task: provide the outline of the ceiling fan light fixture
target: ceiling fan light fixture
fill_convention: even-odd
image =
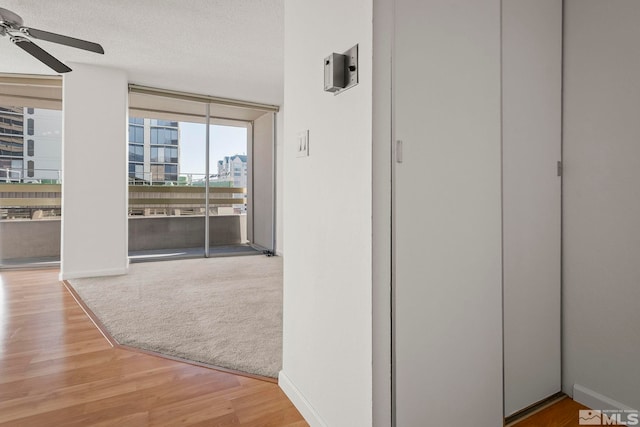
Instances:
[[[21,17],[13,12],[6,9],[0,8],[0,25],[4,24],[10,27],[17,29],[23,26],[23,21]]]
[[[0,8],[0,36],[4,36],[8,35],[13,43],[58,73],[65,73],[72,70],[54,57],[31,41],[28,37],[36,39],[43,40],[100,54],[104,54],[104,50],[100,44],[84,40],[32,28],[24,26],[22,18],[13,12],[6,9]],[[11,33],[20,33],[18,35]]]

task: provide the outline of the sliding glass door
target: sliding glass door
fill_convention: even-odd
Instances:
[[[129,117],[129,157],[128,161],[129,179],[129,255],[133,261],[202,256],[204,248],[205,180],[205,167],[206,125],[177,119],[150,117]]]
[[[208,116],[206,104],[174,101],[177,110],[189,110],[192,114],[169,113],[165,111],[131,111],[129,121],[129,254],[132,261],[143,261],[256,252],[247,243],[247,181],[249,166],[247,147],[250,123],[243,121],[222,120]]]
[[[246,245],[248,241],[247,236],[247,201],[248,165],[247,143],[248,131],[246,123],[239,121],[237,125],[220,124],[210,124],[209,129],[209,191],[210,197],[208,242],[206,246],[206,256],[230,250],[229,245]],[[242,249],[242,246],[232,249],[235,250]]]

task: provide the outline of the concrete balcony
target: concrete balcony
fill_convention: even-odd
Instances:
[[[204,187],[145,186],[130,186],[129,221],[129,250],[133,252],[204,247],[205,240],[204,207]],[[60,259],[61,219],[59,215],[61,195],[60,185],[50,184],[0,184],[0,208],[2,215],[0,222],[0,266],[5,261],[11,262],[22,259],[35,259],[39,258]],[[210,188],[209,243],[212,247],[247,243],[247,215],[242,212],[246,202],[246,190],[242,188]],[[91,221],[91,209],[87,208],[87,220]]]

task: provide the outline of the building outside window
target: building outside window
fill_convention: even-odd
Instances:
[[[142,126],[138,126],[130,125],[129,128],[129,142],[143,144],[144,142],[144,129]]]
[[[129,144],[129,161],[132,162],[144,162],[144,149],[143,145],[139,145]]]
[[[151,184],[166,183],[174,183],[178,181],[179,171],[179,144],[180,138],[179,123],[175,121],[130,117],[129,122],[129,177],[131,182]]]
[[[58,183],[61,175],[61,128],[62,116],[61,111],[26,107],[20,107],[0,106],[0,182],[18,182],[26,178],[31,178],[40,182],[47,182]],[[35,132],[36,123],[39,130],[37,136]],[[25,162],[27,156],[32,164]]]
[[[164,165],[152,164],[151,167],[151,181],[156,182],[158,182],[165,181],[165,176],[164,174],[165,170]]]
[[[144,164],[142,163],[134,163],[130,162],[129,165],[129,177],[135,179],[140,180],[144,180]]]
[[[24,132],[23,108],[0,107],[0,181],[4,182],[12,180],[19,180],[22,175],[24,144],[23,134]]]
[[[179,123],[175,121],[161,120],[152,119],[151,121],[151,125],[154,126],[165,126],[177,128]]]
[[[173,182],[178,181],[178,165],[166,164],[164,166],[164,177],[166,181],[170,181]]]
[[[151,144],[156,145],[178,145],[178,129],[171,129],[163,127],[151,127]]]
[[[247,187],[247,156],[238,154],[231,156],[226,156],[221,160],[218,161],[218,181],[229,181],[233,187]]]

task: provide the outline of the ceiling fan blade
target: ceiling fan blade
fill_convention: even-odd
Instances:
[[[21,27],[20,31],[27,35],[37,39],[48,41],[68,46],[93,52],[101,54],[104,54],[104,50],[100,44],[95,43],[50,32],[27,27]]]
[[[31,41],[21,37],[11,37],[14,44],[22,49],[58,73],[64,73],[72,71],[70,68],[42,49]]]

